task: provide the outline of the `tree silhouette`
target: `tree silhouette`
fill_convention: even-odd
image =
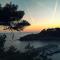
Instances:
[[[30,24],[28,21],[24,20],[22,20],[23,17],[25,13],[23,12],[25,11],[18,11],[18,5],[12,4],[11,1],[9,5],[8,2],[3,8],[0,3],[0,25],[7,26],[8,26],[8,29],[12,29],[16,30],[21,29],[22,30],[25,26],[29,26]],[[16,21],[16,23],[13,22]],[[19,26],[19,27],[18,28],[18,26]]]
[[[25,13],[23,13],[25,12],[21,10],[20,12],[18,9],[18,5],[12,4],[11,1],[8,5],[8,3],[4,6],[2,7],[1,3],[0,6],[0,26],[7,27],[3,30],[7,29],[6,30],[8,29],[12,31],[13,30],[19,31],[24,29],[25,27],[30,25],[31,24],[27,21],[22,19]],[[6,35],[1,35],[0,38],[0,60],[20,60],[20,56],[21,56],[19,51],[16,51],[15,47],[11,46],[7,52],[4,51],[4,46]],[[12,41],[14,37],[12,35]],[[13,33],[13,35],[14,35],[14,34]]]
[[[16,50],[16,48],[12,46],[8,49],[9,50],[5,52],[5,59],[8,60],[18,60],[20,57],[20,52]]]
[[[20,31],[24,29],[24,27],[31,25],[25,20],[20,21],[22,22],[16,24],[12,23],[10,24],[12,25],[5,29],[11,29],[9,30],[15,29],[13,30]],[[14,24],[14,25],[13,26],[13,24]]]
[[[25,48],[28,52],[33,49],[34,49],[34,46],[30,46],[32,45],[29,43],[25,46]]]
[[[6,40],[5,41],[6,35],[4,34],[2,35],[0,35],[0,58],[3,58],[4,54],[4,44]]]
[[[0,6],[0,27],[1,25],[6,28],[3,29],[6,30],[8,29],[12,31],[13,30],[20,31],[24,29],[25,27],[30,25],[31,24],[27,21],[22,19],[25,13],[23,12],[25,11],[20,10],[19,12],[18,7],[18,5],[12,4],[11,2],[9,3],[8,3],[4,6],[2,7],[1,3]],[[13,39],[14,37],[12,37],[12,41]],[[14,34],[12,35],[14,36]]]

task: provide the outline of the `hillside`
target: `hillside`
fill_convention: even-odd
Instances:
[[[60,41],[60,28],[52,28],[50,29],[46,29],[48,30],[43,29],[40,33],[34,34],[30,34],[20,38],[19,40],[22,41],[34,41],[32,40],[41,41]]]

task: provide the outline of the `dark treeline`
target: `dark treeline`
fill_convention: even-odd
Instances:
[[[51,54],[59,53],[60,51],[59,47],[56,45],[48,45],[43,47],[37,48],[35,48],[29,44],[25,47],[26,51],[24,52],[19,51],[13,46],[11,46],[6,52],[4,46],[4,45],[6,41],[6,37],[8,37],[4,34],[2,35],[0,35],[0,60],[51,60],[53,59],[47,57],[53,55]],[[25,11],[18,11],[17,7],[18,9],[18,6],[16,5],[11,3],[9,4],[7,3],[3,8],[0,4],[0,27],[2,25],[8,27],[5,29],[10,29],[12,32],[11,28],[12,29],[19,31],[20,30],[18,29],[23,30],[25,26],[29,26],[31,24],[29,23],[25,20],[22,20],[23,17],[25,13],[23,12]],[[47,38],[52,37],[56,37],[54,36],[59,37],[60,36],[59,32],[60,34],[60,29],[58,28],[54,29],[51,29],[43,30],[38,34],[33,34],[26,36],[20,39],[25,40],[25,39],[28,40],[34,40],[39,39],[40,40],[41,38],[45,38],[49,37]],[[13,22],[17,21],[16,22],[16,23]]]
[[[30,41],[28,40],[33,41],[33,40],[40,41],[60,41],[60,28],[52,28],[50,29],[46,29],[48,30],[43,29],[40,33],[36,34],[32,34],[28,35],[25,36],[20,38],[19,40],[22,41]]]
[[[35,48],[29,44],[25,47],[26,51],[24,52],[19,51],[13,46],[12,46],[6,51],[5,52],[4,46],[6,39],[6,35],[4,34],[2,35],[0,35],[0,60],[52,60],[51,57],[49,59],[48,56],[51,56],[56,53],[60,53],[60,49],[58,45],[53,45],[55,44],[48,45],[43,47]]]
[[[16,48],[12,46],[6,51],[5,52],[4,46],[6,39],[6,35],[5,34],[1,35],[0,36],[0,60],[34,60],[34,57],[38,55],[38,52],[33,50],[35,50],[32,46],[31,48],[29,43],[28,46],[27,45],[25,49],[27,49],[27,51],[23,53],[24,52],[17,51],[17,49]]]

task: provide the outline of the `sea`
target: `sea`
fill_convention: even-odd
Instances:
[[[20,38],[25,36],[26,35],[33,34],[31,33],[36,34],[39,32],[1,32],[0,34],[6,34],[7,36],[6,41],[4,46],[6,51],[7,50],[8,50],[10,46],[13,46],[18,50],[22,52],[26,51],[25,50],[25,47],[30,43],[31,46],[34,46],[34,48],[42,47],[49,44],[56,44],[60,45],[60,42],[53,42],[55,41],[51,42],[50,41],[48,42],[35,41],[23,41],[17,40]],[[60,60],[60,53],[56,54],[52,56],[52,60]]]

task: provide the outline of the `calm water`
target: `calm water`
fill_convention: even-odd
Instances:
[[[13,33],[6,33],[7,37],[6,40],[7,40],[5,44],[5,48],[7,48],[11,46],[12,45],[16,47],[17,49],[23,51],[26,45],[30,44],[29,43],[36,48],[39,47],[40,47],[46,44],[47,43],[43,43],[39,41],[28,41],[24,42],[26,41],[20,41],[16,39],[19,39],[20,37],[24,37],[22,36],[30,34],[32,33],[25,33],[19,32],[21,33],[18,32],[16,33],[14,33],[14,37],[12,41],[12,39]]]
[[[55,41],[51,42],[47,42],[35,41],[20,41],[16,39],[19,39],[20,37],[24,37],[22,36],[30,34],[32,33],[26,33],[20,32],[16,32],[15,34],[14,32],[14,37],[12,41],[12,39],[13,33],[6,33],[7,37],[6,40],[7,40],[5,44],[5,48],[7,48],[11,46],[12,45],[16,47],[17,48],[19,48],[17,49],[23,51],[26,45],[30,44],[29,43],[36,48],[39,47],[41,47],[48,44],[56,44],[60,45],[60,42],[53,42]]]
[[[53,42],[55,41],[51,42],[46,42],[34,41],[28,41],[30,42],[26,41],[27,42],[23,41],[18,41],[17,39],[25,35],[29,34],[31,33],[23,33],[19,32],[21,33],[18,32],[16,33],[14,33],[14,39],[12,40],[13,33],[6,33],[7,37],[6,40],[7,40],[5,44],[5,48],[9,49],[7,48],[11,46],[11,45],[15,46],[18,50],[23,51],[24,51],[25,46],[29,44],[29,43],[36,48],[39,47],[41,47],[48,44],[56,44],[60,45],[60,42]],[[59,53],[52,56],[52,60],[60,60],[60,54]]]

